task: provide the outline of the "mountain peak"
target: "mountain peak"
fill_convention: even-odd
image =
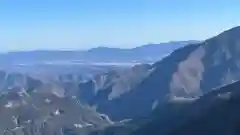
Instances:
[[[235,26],[237,27],[234,27],[224,31],[218,35],[210,39],[215,39],[215,38],[219,39],[232,40],[236,40],[240,39],[240,26]]]
[[[236,27],[231,28],[225,31],[226,32],[240,32],[240,26],[236,26]]]

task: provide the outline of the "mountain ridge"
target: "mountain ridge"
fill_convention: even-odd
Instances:
[[[85,50],[76,51],[68,50],[64,51],[50,50],[44,50],[24,51],[4,53],[0,54],[1,58],[0,57],[0,62],[5,63],[12,63],[37,62],[63,60],[69,60],[77,62],[131,62],[136,61],[145,63],[146,62],[154,62],[160,59],[165,55],[173,51],[178,48],[194,42],[195,43],[200,41],[190,40],[192,41],[180,41],[165,43],[154,44],[144,45],[139,47],[128,49],[101,47],[94,48],[84,51]]]
[[[156,104],[162,104],[170,97],[191,97],[200,96],[208,92],[213,88],[217,87],[224,84],[228,84],[235,80],[240,80],[240,59],[239,55],[240,51],[239,46],[240,37],[238,35],[240,32],[240,26],[226,31],[212,38],[208,39],[203,42],[186,46],[176,50],[161,60],[152,65],[152,72],[138,85],[129,92],[124,94],[118,98],[105,102],[102,106],[98,106],[98,111],[110,115],[111,118],[119,120],[124,119],[140,117],[148,115],[152,111],[152,107]],[[139,106],[136,104],[142,104]]]

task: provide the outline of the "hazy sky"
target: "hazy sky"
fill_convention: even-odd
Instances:
[[[99,46],[122,47],[131,47],[148,43],[156,43],[174,40],[203,39],[210,37],[224,30],[240,24],[240,4],[239,0],[0,0],[0,43],[1,51],[13,50],[50,49],[84,49]]]

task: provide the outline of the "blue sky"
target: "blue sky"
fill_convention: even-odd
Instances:
[[[173,40],[204,39],[213,36],[226,29],[236,26],[240,24],[240,4],[239,0],[0,0],[0,43],[1,51],[20,50],[49,49],[85,49],[99,46],[120,47],[127,48],[149,43],[154,43],[165,42]]]

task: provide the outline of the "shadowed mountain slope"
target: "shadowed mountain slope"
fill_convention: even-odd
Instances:
[[[240,117],[239,114],[240,108],[239,110],[240,96],[240,81],[232,84],[219,88],[214,91],[210,92],[196,100],[177,109],[178,110],[173,110],[163,117],[162,113],[155,114],[150,117],[152,120],[148,123],[131,133],[131,135],[143,135],[147,134],[158,135],[193,135],[191,134],[197,135],[208,134],[227,135],[225,134],[232,135],[236,135],[240,133],[239,128]],[[160,107],[159,109],[165,109]]]
[[[152,65],[151,70],[152,70],[151,74],[129,92],[124,94],[117,98],[116,98],[97,107],[99,111],[107,114],[112,118],[118,120],[129,118],[134,118],[144,116],[150,113],[156,104],[161,105],[164,101],[170,97],[192,97],[199,96],[218,86],[230,83],[235,80],[240,80],[240,74],[240,27],[236,27],[220,34],[201,43],[189,45],[181,48],[175,51],[160,61]]]

